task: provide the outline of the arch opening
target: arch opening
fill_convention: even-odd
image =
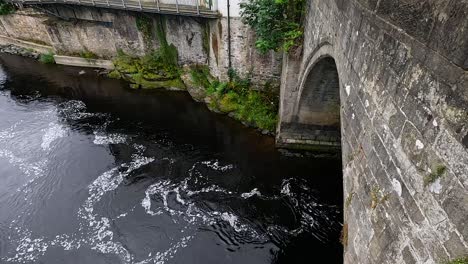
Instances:
[[[328,55],[319,59],[313,64],[309,68],[302,82],[292,120],[291,124],[289,124],[288,132],[304,145],[308,145],[314,147],[319,147],[324,150],[339,150],[341,146],[340,104],[340,84],[338,70],[334,59]]]

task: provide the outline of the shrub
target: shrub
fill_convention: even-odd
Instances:
[[[241,16],[244,22],[253,28],[256,33],[256,46],[263,54],[270,50],[278,51],[282,50],[287,52],[292,47],[298,44],[303,35],[303,30],[301,22],[305,8],[305,0],[249,0],[240,4],[241,10]]]
[[[13,5],[2,0],[0,0],[0,15],[6,15],[14,13],[16,9],[15,8]]]

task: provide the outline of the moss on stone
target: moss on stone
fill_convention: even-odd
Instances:
[[[109,78],[117,79],[121,79],[122,77],[122,76],[119,71],[115,70],[114,70],[108,73],[108,75]]]
[[[160,51],[154,51],[142,57],[135,57],[128,55],[121,51],[119,51],[117,56],[114,60],[115,70],[109,73],[108,77],[115,78],[123,78],[133,84],[131,87],[135,89],[141,88],[146,89],[150,89],[165,88],[179,90],[185,90],[185,86],[180,77],[180,70],[176,65],[164,63],[160,55]]]
[[[231,116],[247,125],[255,127],[272,132],[275,130],[277,121],[277,104],[271,103],[271,99],[268,94],[263,92],[252,90],[250,86],[250,81],[233,76],[232,82],[220,82],[216,80],[212,81],[207,68],[198,68],[191,71],[192,80],[198,85],[205,86],[208,106],[213,111],[224,113],[232,113]]]
[[[153,26],[152,28],[153,23],[152,19],[147,16],[143,14],[140,14],[140,15],[136,17],[136,25],[138,30],[142,33],[144,42],[147,49],[148,48],[152,46],[152,38]]]
[[[431,184],[435,182],[438,179],[442,177],[445,173],[447,169],[445,165],[441,164],[434,165],[436,166],[432,168],[432,172],[424,177],[424,186],[426,187]]]

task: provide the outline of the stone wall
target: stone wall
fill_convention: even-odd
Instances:
[[[342,151],[344,186],[345,244],[345,263],[442,263],[446,260],[468,255],[468,74],[467,70],[468,48],[468,1],[352,0],[312,0],[308,6],[303,55],[287,55],[284,60],[281,94],[280,123],[276,140],[283,145],[293,142],[301,142],[301,137],[290,139],[286,125],[297,119],[297,105],[302,91],[308,87],[301,86],[315,63],[328,55],[335,60],[340,82]]]
[[[29,9],[24,9],[15,14],[0,17],[0,28],[9,37],[52,45],[58,54],[71,55],[88,50],[104,58],[113,58],[119,49],[127,53],[140,56],[151,50],[159,47],[159,41],[154,30],[149,42],[137,28],[136,23],[138,17],[145,16],[152,19],[155,28],[158,14],[147,14],[136,12],[69,5],[52,4],[42,6],[55,14],[55,16]],[[164,15],[166,37],[168,42],[173,44],[178,48],[180,64],[204,64],[209,66],[213,74],[226,81],[229,67],[227,18],[209,19]],[[279,83],[281,67],[281,55],[273,53],[262,55],[254,47],[255,40],[252,31],[242,23],[239,17],[232,17],[231,22],[231,58],[233,68],[243,77],[250,77],[261,88],[266,83]]]

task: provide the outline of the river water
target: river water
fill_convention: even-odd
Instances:
[[[340,161],[303,155],[279,153],[274,147],[274,139],[247,128],[228,118],[208,111],[204,105],[195,103],[185,93],[157,91],[149,92],[128,90],[126,83],[101,77],[92,70],[41,64],[29,59],[8,55],[0,55],[0,263],[243,263],[326,263],[342,263],[342,248],[339,241],[342,217],[342,181]]]

